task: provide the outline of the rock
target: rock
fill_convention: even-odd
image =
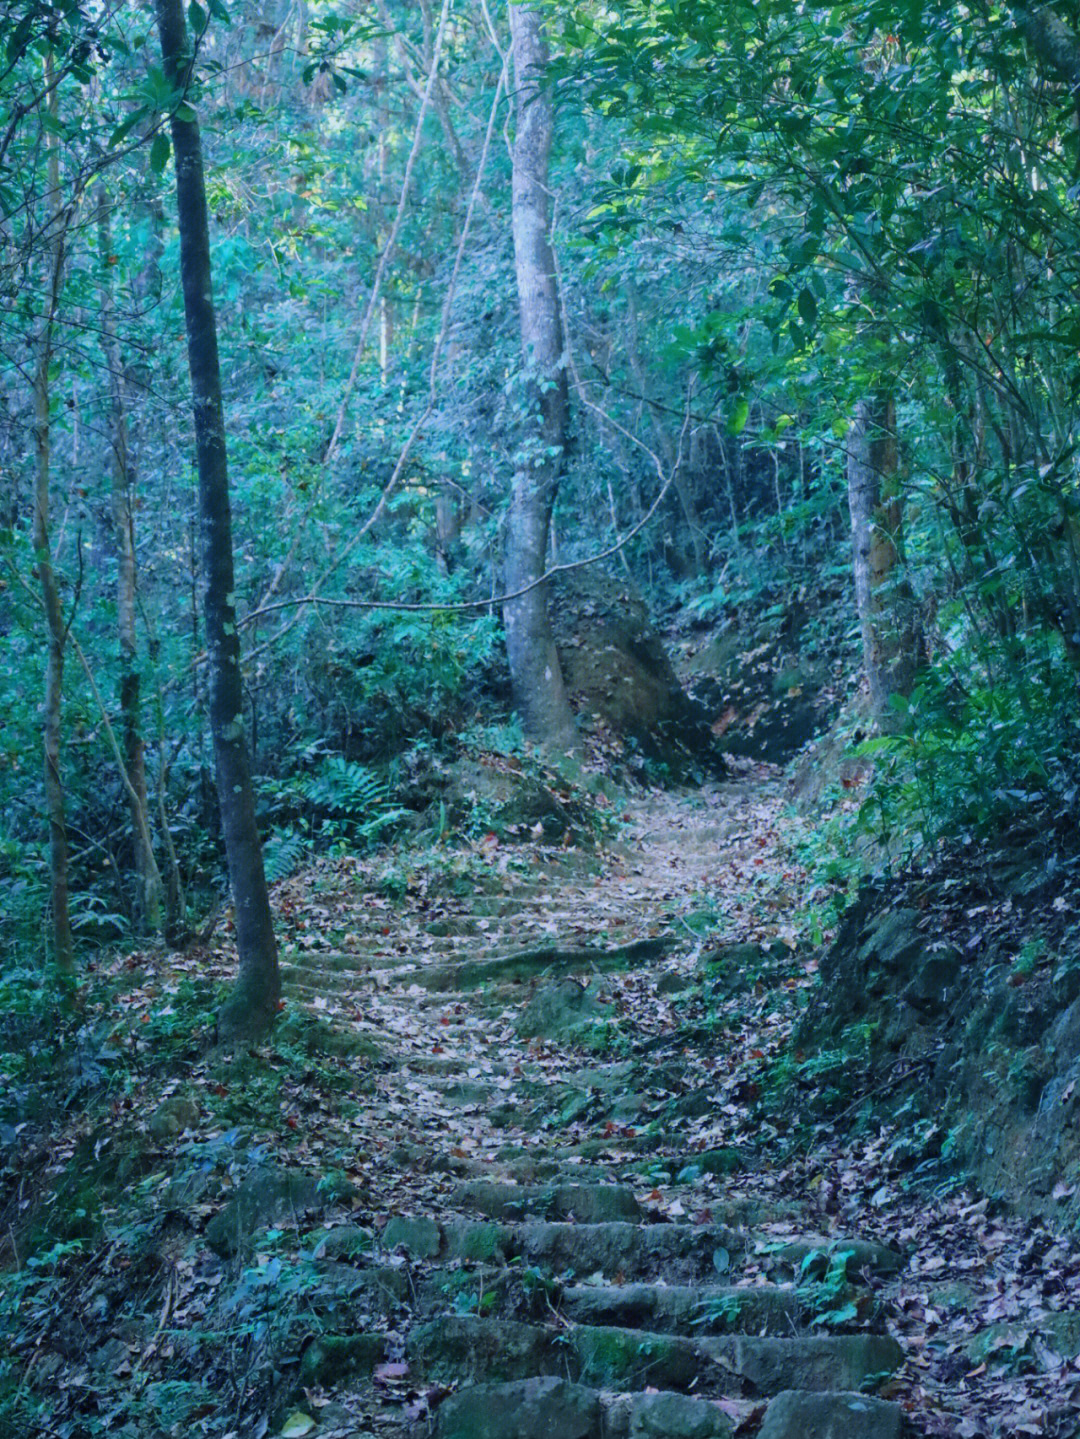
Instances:
[[[965,1345],[964,1352],[973,1365],[1014,1366],[1022,1355],[1034,1354],[1042,1367],[1043,1356],[1049,1354],[1070,1363],[1080,1355],[1080,1313],[1073,1311],[1060,1311],[1043,1314],[1036,1324],[1003,1321],[992,1324],[978,1331]]]
[[[660,1392],[619,1396],[606,1415],[604,1439],[715,1439],[732,1433],[732,1422],[713,1402],[673,1392]]]
[[[335,1384],[357,1376],[367,1376],[382,1359],[385,1347],[385,1336],[377,1332],[345,1335],[323,1335],[314,1340],[304,1352],[300,1362],[299,1385]]]
[[[810,1393],[788,1390],[777,1395],[769,1405],[758,1439],[899,1439],[903,1431],[903,1411],[900,1405],[873,1398],[857,1393],[830,1392]]]
[[[154,1112],[149,1121],[148,1125],[151,1135],[160,1142],[176,1137],[186,1130],[195,1128],[198,1124],[200,1117],[198,1106],[190,1098],[179,1095],[173,1095],[163,1101]]]
[[[707,1367],[707,1359],[701,1346],[691,1338],[615,1326],[578,1325],[569,1331],[567,1339],[573,1358],[572,1372],[585,1381],[607,1389],[624,1390],[652,1387],[683,1390],[698,1382]]]
[[[559,1311],[567,1318],[578,1323],[624,1326],[701,1334],[738,1331],[757,1334],[789,1335],[801,1327],[803,1307],[796,1291],[763,1286],[736,1288],[731,1286],[630,1283],[619,1285],[577,1285],[564,1288]]]
[[[315,1238],[313,1257],[317,1260],[337,1259],[349,1261],[370,1254],[377,1247],[373,1230],[365,1226],[346,1224],[328,1229]]]
[[[777,1393],[794,1381],[800,1388],[827,1391],[837,1384],[854,1389],[896,1370],[904,1356],[895,1341],[882,1335],[813,1336],[791,1339],[745,1337],[695,1338],[615,1326],[574,1325],[564,1331],[513,1320],[483,1319],[473,1315],[447,1314],[412,1329],[408,1343],[409,1362],[423,1379],[446,1383],[465,1377],[469,1382],[521,1380],[546,1373],[610,1390],[690,1390],[713,1374],[738,1377],[759,1393]]]
[[[478,1384],[450,1396],[439,1408],[435,1428],[436,1439],[600,1439],[602,1412],[598,1396],[589,1389],[549,1376],[502,1384]]]
[[[569,790],[555,772],[508,765],[496,756],[463,754],[449,763],[429,760],[407,777],[401,797],[413,808],[441,807],[453,825],[471,819],[478,809],[487,814],[496,830],[507,835],[526,832],[539,824],[547,838],[560,838],[568,831],[587,831],[590,824],[591,799],[580,789]]]
[[[388,1252],[402,1246],[414,1259],[432,1259],[438,1256],[442,1243],[442,1234],[439,1226],[432,1218],[395,1216],[388,1221],[380,1236],[381,1247]]]
[[[904,1265],[904,1257],[887,1246],[871,1241],[844,1238],[830,1239],[808,1236],[783,1245],[772,1252],[777,1262],[803,1279],[824,1280],[833,1262],[845,1254],[845,1278],[851,1283],[857,1282],[864,1273],[887,1277],[900,1271]]]
[[[721,1253],[728,1259],[745,1248],[741,1234],[722,1225],[638,1224],[623,1222],[580,1224],[535,1221],[516,1225],[449,1220],[444,1228],[446,1258],[489,1262],[520,1257],[526,1264],[544,1267],[557,1274],[567,1271],[631,1279],[655,1275],[662,1270],[669,1281],[694,1278],[717,1278],[717,1255]]]
[[[860,1335],[811,1336],[789,1339],[734,1336],[700,1340],[701,1347],[722,1365],[749,1382],[758,1393],[775,1394],[793,1384],[800,1389],[825,1392],[839,1386],[844,1389],[857,1389],[894,1372],[903,1362],[903,1351],[892,1336]],[[816,1430],[800,1431],[817,1436]]]
[[[240,1184],[224,1209],[212,1218],[206,1227],[205,1238],[210,1248],[224,1258],[246,1250],[255,1232],[267,1226],[294,1227],[305,1211],[324,1208],[329,1197],[320,1191],[318,1180],[311,1174],[266,1167],[252,1174]]]
[[[656,991],[659,996],[666,996],[682,993],[692,988],[696,982],[693,976],[674,970],[668,970],[657,979]]]
[[[569,1037],[587,1023],[609,1017],[613,1012],[611,1007],[600,1003],[591,989],[570,978],[565,978],[541,987],[526,1004],[517,1022],[518,1034],[524,1038],[541,1037],[551,1039]]]
[[[401,1304],[408,1301],[413,1291],[410,1276],[405,1266],[377,1266],[370,1268],[362,1268],[332,1260],[317,1261],[315,1273],[318,1289],[312,1294],[310,1302],[315,1307],[342,1303],[349,1304],[362,1297],[366,1302],[365,1306],[379,1313],[391,1313]]]
[[[530,1214],[556,1220],[575,1220],[582,1223],[592,1223],[621,1220],[634,1221],[642,1218],[642,1211],[630,1188],[613,1185],[517,1185],[486,1180],[475,1180],[458,1186],[451,1195],[451,1202],[457,1208],[477,1210],[492,1218],[503,1220],[519,1220]]]
[[[554,1330],[510,1320],[482,1320],[472,1316],[449,1314],[411,1328],[407,1342],[409,1367],[424,1380],[443,1383],[497,1381],[501,1383],[526,1380],[538,1375],[560,1376],[566,1372],[567,1350]]]
[[[594,569],[561,574],[549,592],[549,611],[565,682],[579,714],[601,722],[621,737],[632,737],[643,751],[662,753],[667,763],[676,763],[681,750],[712,758],[719,770],[721,764],[708,727],[708,716],[684,692],[640,593],[626,575]]]

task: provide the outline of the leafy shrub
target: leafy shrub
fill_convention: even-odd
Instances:
[[[998,846],[1002,840],[1041,849],[1051,870],[1065,860],[1075,865],[1080,813],[1080,729],[1076,675],[1056,634],[1038,630],[1012,641],[970,643],[938,660],[926,671],[909,701],[901,705],[903,728],[896,734],[871,739],[856,751],[875,760],[876,774],[861,820],[863,828],[911,851],[934,847],[946,837]]]

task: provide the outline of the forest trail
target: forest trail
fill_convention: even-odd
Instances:
[[[788,1036],[792,1011],[765,982],[779,974],[789,1000],[813,972],[795,958],[788,923],[802,875],[782,839],[780,782],[764,771],[692,794],[652,793],[633,801],[613,842],[593,851],[479,842],[480,868],[454,857],[400,877],[397,895],[350,863],[323,869],[314,901],[310,874],[277,900],[295,918],[285,976],[289,998],[376,1047],[371,1086],[351,1125],[359,1153],[357,1214],[309,1238],[323,1289],[322,1311],[300,1358],[296,1432],[307,1414],[340,1435],[437,1434],[442,1439],[699,1439],[745,1430],[776,1439],[837,1435],[882,1439],[901,1434],[902,1407],[867,1394],[891,1378],[905,1356],[885,1328],[873,1289],[903,1265],[874,1222],[853,1231],[801,1195],[782,1192],[765,1159],[778,1132],[749,1113],[758,1088],[741,1072]],[[710,990],[743,997],[720,1022],[708,1003]],[[330,914],[338,948],[323,948]]]
[[[203,1432],[248,1439],[704,1439],[729,1433],[767,1439],[897,1439],[902,1434],[1075,1439],[1080,1383],[1080,1258],[1043,1226],[1007,1219],[954,1184],[909,1183],[921,1168],[917,1127],[854,1126],[854,1111],[798,1115],[802,1086],[791,1034],[816,982],[816,960],[792,932],[796,906],[815,895],[798,855],[810,834],[787,806],[779,771],[748,765],[736,778],[692,792],[637,792],[596,846],[496,839],[322,860],[274,890],[287,996],[273,1036],[254,1050],[188,1046],[183,1068],[155,1062],[154,1023],[189,1025],[180,991],[232,970],[232,945],[172,956],[172,966],[120,955],[116,972],[124,1033],[147,1027],[142,1089],[85,1132],[79,1116],[52,1137],[50,1154],[93,1150],[109,1174],[100,1220],[107,1238],[53,1273],[17,1338],[26,1389],[53,1413],[49,1434],[82,1432],[137,1439]]]

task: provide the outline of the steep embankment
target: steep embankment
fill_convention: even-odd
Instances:
[[[731,1433],[790,1439],[829,1435],[1071,1433],[1080,1345],[1080,1269],[1075,1252],[1046,1233],[993,1217],[974,1196],[906,1187],[910,1163],[891,1132],[864,1133],[858,1142],[798,1111],[801,1061],[790,1038],[815,978],[815,956],[796,947],[792,912],[808,881],[795,860],[779,777],[749,768],[741,778],[694,794],[638,795],[612,841],[595,852],[485,838],[470,850],[326,864],[279,888],[276,900],[286,944],[287,1012],[273,1041],[257,1054],[198,1058],[166,1096],[149,1081],[110,1130],[107,1116],[83,1139],[106,1155],[123,1147],[129,1197],[111,1194],[92,1247],[54,1260],[50,1288],[13,1337],[22,1369],[18,1402],[59,1432],[155,1434],[427,1435],[448,1439],[699,1439]],[[161,980],[127,991],[128,1012],[162,1004]]]

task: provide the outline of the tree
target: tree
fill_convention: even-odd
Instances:
[[[117,554],[117,582],[116,599],[120,664],[120,705],[123,724],[123,778],[128,797],[136,880],[135,923],[137,932],[155,934],[161,929],[164,887],[152,845],[141,713],[141,678],[137,659],[136,610],[137,567],[129,435],[123,366],[116,326],[112,274],[116,258],[112,248],[109,199],[104,184],[98,190],[97,205],[101,274],[101,337],[108,389],[108,439],[110,452],[112,514]]]
[[[43,248],[46,297],[33,384],[36,467],[33,520],[33,541],[49,638],[43,705],[44,782],[49,834],[49,861],[54,961],[57,971],[66,978],[74,973],[74,947],[69,909],[69,864],[64,788],[61,772],[62,716],[64,664],[69,622],[64,617],[60,591],[54,567],[50,531],[51,441],[50,372],[53,360],[54,335],[65,260],[65,245],[70,216],[62,200],[60,186],[57,87],[51,56],[47,53],[45,67],[46,106],[50,124],[45,132],[48,184],[45,200],[46,216],[43,225],[47,240]]]
[[[925,658],[917,622],[917,608],[902,566],[901,502],[896,427],[896,407],[891,395],[879,393],[858,401],[848,441],[848,488],[852,527],[855,594],[863,641],[863,663],[875,718],[886,727],[894,727],[897,717],[890,704],[894,697],[910,695],[917,672]]]
[[[187,97],[191,79],[191,61],[181,0],[155,0],[164,71],[176,94],[170,122],[175,164],[181,271],[196,439],[203,580],[203,605],[210,675],[210,714],[219,804],[235,911],[240,974],[218,1021],[222,1038],[259,1034],[274,1021],[280,996],[278,957],[257,826],[244,715],[236,607],[226,438],[212,284],[207,206],[199,125]]]
[[[516,459],[506,531],[506,588],[510,595],[531,585],[527,592],[505,602],[503,612],[514,702],[528,736],[553,750],[573,747],[574,727],[548,611],[546,584],[536,584],[545,571],[553,504],[564,456],[568,414],[568,395],[554,258],[549,237],[548,168],[553,126],[551,103],[543,88],[547,51],[539,10],[527,5],[510,6],[516,94],[512,186],[512,223],[522,345],[526,364],[529,419]]]

